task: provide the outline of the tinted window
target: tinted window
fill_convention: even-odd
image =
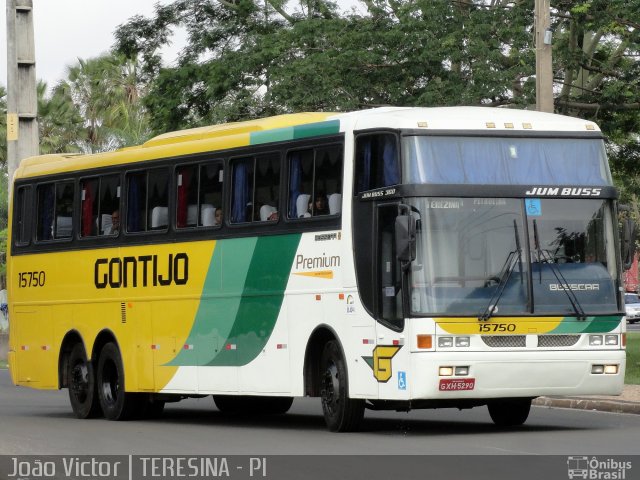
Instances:
[[[280,154],[273,153],[259,156],[237,159],[232,162],[232,194],[231,221],[235,223],[256,222],[274,222],[278,220],[279,216],[278,208],[279,204],[280,164]]]
[[[119,233],[120,219],[120,208],[119,204],[120,194],[120,181],[118,175],[109,175],[98,178],[86,179],[80,181],[81,203],[81,227],[80,235],[83,237],[91,237],[101,235],[116,235]]]
[[[288,218],[305,218],[340,213],[342,196],[342,149],[339,145],[312,149],[308,149],[290,152],[288,156],[289,168],[289,187]]]
[[[396,136],[392,134],[379,134],[375,135],[362,135],[357,138],[356,152],[355,193],[359,193],[365,191],[397,184],[400,182],[397,141]]]
[[[37,239],[43,241],[68,238],[72,237],[72,229],[74,194],[74,187],[72,181],[51,183],[38,186],[37,193]]]
[[[19,187],[15,196],[14,219],[14,237],[17,245],[25,245],[29,243],[29,228],[30,224],[29,221],[30,217],[28,213],[28,202],[31,191],[31,187]]]
[[[127,232],[141,232],[155,230],[166,230],[168,226],[168,171],[164,169],[154,169],[147,172],[136,172],[127,176],[127,227]]]
[[[203,227],[221,226],[222,218],[222,201],[223,169],[221,163],[206,164],[182,166],[177,169],[176,181],[177,185],[176,214],[176,228]]]

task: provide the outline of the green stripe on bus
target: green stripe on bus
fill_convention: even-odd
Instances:
[[[291,235],[273,236],[259,238],[252,259],[236,320],[223,350],[211,361],[206,365],[215,366],[241,366],[249,363],[258,356],[271,336],[281,309],[294,258],[301,237],[300,233]],[[236,348],[228,348],[234,344]]]
[[[335,134],[339,133],[340,124],[339,120],[330,120],[330,121],[311,123],[297,126],[274,129],[263,131],[258,131],[250,133],[250,145],[254,145],[268,143],[298,139],[318,136]]]
[[[293,261],[301,236],[299,234],[218,241],[204,285],[202,297],[193,326],[186,343],[192,345],[193,349],[180,351],[172,361],[166,364],[170,366],[234,366],[245,365],[254,359],[265,346],[273,330],[281,308]]]
[[[223,342],[229,335],[235,322],[250,265],[258,238],[254,237],[231,240],[218,241],[211,260],[203,288],[203,293],[193,326],[188,338],[185,343],[193,346],[193,350],[181,350],[175,358],[167,364],[172,366],[189,365],[204,365],[212,360],[223,347]]]
[[[620,316],[604,316],[602,317],[589,317],[585,320],[579,320],[570,317],[563,319],[561,323],[553,330],[548,333],[553,334],[606,333],[611,331],[619,326],[622,319]]]

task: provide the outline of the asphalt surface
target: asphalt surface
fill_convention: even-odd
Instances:
[[[103,419],[77,420],[72,415],[66,391],[39,391],[11,385],[8,371],[0,370],[0,454],[127,454],[140,455],[144,454],[265,455],[574,455],[637,455],[640,435],[640,415],[619,414],[542,406],[533,408],[526,424],[522,428],[498,429],[493,425],[485,407],[461,411],[451,409],[402,412],[366,412],[362,432],[345,434],[329,433],[324,426],[319,399],[297,399],[288,415],[269,417],[227,417],[216,410],[210,397],[188,400],[168,406],[162,418],[156,420],[112,422]]]

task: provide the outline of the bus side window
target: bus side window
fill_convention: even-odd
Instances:
[[[80,184],[81,206],[81,221],[80,236],[84,238],[91,237],[109,235],[117,235],[119,232],[119,216],[120,182],[119,175],[104,175],[98,178],[81,179]]]
[[[373,135],[362,135],[357,138],[356,155],[355,187],[353,192],[358,193],[370,190],[398,184],[400,180],[397,141],[395,134],[377,134]]]
[[[288,218],[292,219],[328,215],[338,215],[341,211],[342,189],[342,146],[335,145],[327,147],[321,147],[290,152],[288,156],[289,168],[289,180],[288,191],[289,195],[288,208]]]
[[[72,232],[74,185],[72,181],[39,185],[37,189],[37,240],[42,241],[46,241],[55,239],[71,238]]]
[[[187,228],[220,226],[222,221],[222,200],[223,168],[220,162],[182,166],[177,169],[176,180],[177,185],[176,214],[176,226],[180,229]]]
[[[99,190],[99,179],[96,178],[92,179],[88,179],[80,181],[81,201],[81,220],[80,237],[88,237],[95,236],[98,229],[98,214],[99,202],[96,197],[97,197]]]
[[[278,221],[279,215],[280,171],[280,155],[276,153],[272,153],[256,157],[255,178],[254,209],[254,221]]]
[[[74,202],[74,186],[73,182],[60,182],[56,184],[55,222],[54,238],[58,239],[65,238],[70,238],[72,234],[73,206]]]
[[[143,172],[129,173],[127,186],[128,190],[127,197],[127,232],[141,232],[155,230],[166,230],[168,226],[168,171],[163,168],[158,168]]]
[[[232,188],[231,223],[262,222],[274,222],[278,220],[279,214],[280,156],[276,152],[255,157],[239,159],[232,162]]]
[[[27,220],[28,216],[28,202],[32,188],[28,186],[26,187],[20,187],[17,189],[15,206],[14,211],[14,238],[16,245],[24,246],[29,244],[30,230],[30,222]]]

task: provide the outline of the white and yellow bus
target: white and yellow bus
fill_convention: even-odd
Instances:
[[[349,113],[304,113],[182,131],[159,136],[140,146],[97,155],[49,155],[24,160],[14,178],[8,263],[11,374],[15,384],[41,389],[67,388],[74,413],[81,418],[103,415],[112,421],[161,412],[166,402],[211,394],[221,412],[285,413],[295,397],[320,397],[329,430],[356,430],[366,409],[465,408],[485,405],[497,425],[519,425],[527,420],[532,399],[541,395],[616,394],[622,391],[625,368],[625,330],[616,198],[600,131],[593,122],[531,111],[455,107],[451,108],[385,108]]]

